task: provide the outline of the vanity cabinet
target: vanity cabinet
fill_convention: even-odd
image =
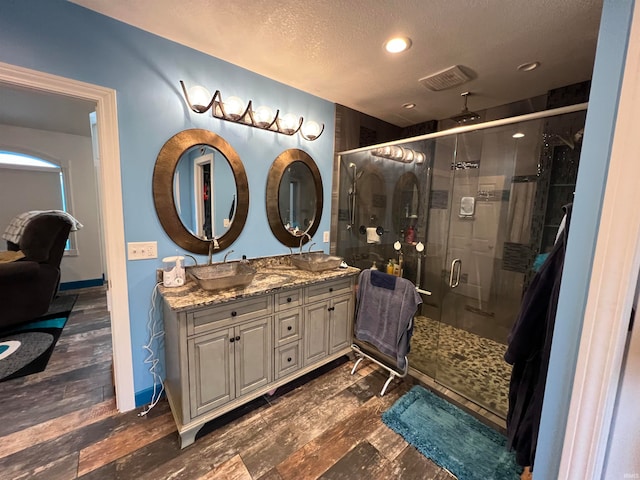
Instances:
[[[181,440],[181,447],[191,445],[198,431],[205,423],[332,360],[350,351],[353,326],[354,302],[353,293],[354,275],[308,283],[302,286],[220,302],[212,305],[174,310],[164,298],[166,392]]]

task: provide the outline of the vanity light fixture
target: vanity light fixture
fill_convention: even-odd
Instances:
[[[320,137],[324,130],[324,124],[320,125],[314,121],[304,121],[303,117],[297,117],[292,114],[287,114],[280,117],[280,110],[276,110],[275,115],[269,106],[261,106],[254,110],[251,99],[244,108],[243,102],[240,98],[232,96],[223,101],[220,91],[216,90],[213,96],[203,87],[197,86],[187,89],[182,79],[180,82],[186,102],[191,110],[196,113],[201,114],[211,110],[212,115],[216,118],[290,136],[299,133],[305,140],[312,141]]]

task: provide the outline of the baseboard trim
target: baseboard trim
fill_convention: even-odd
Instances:
[[[61,291],[92,287],[98,286],[102,286],[104,283],[104,278],[97,278],[99,279],[94,279],[78,281],[69,282],[61,283],[59,290]]]

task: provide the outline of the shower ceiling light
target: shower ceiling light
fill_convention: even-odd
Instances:
[[[512,135],[512,138],[517,139],[522,138],[526,135],[525,134],[521,132],[517,132]]]
[[[402,106],[403,108],[408,109],[412,109],[416,107],[416,104],[414,103],[404,103]]]
[[[288,114],[280,118],[280,110],[276,110],[275,115],[269,107],[261,106],[254,111],[251,99],[244,108],[243,101],[237,97],[229,97],[227,101],[223,101],[220,91],[216,90],[213,96],[203,87],[197,86],[187,89],[183,81],[179,81],[188,106],[193,112],[202,114],[210,110],[213,117],[228,121],[290,136],[299,133],[305,140],[312,141],[320,137],[324,130],[324,124],[321,125],[314,121],[305,122],[303,118]]]
[[[407,37],[396,37],[387,41],[384,46],[386,50],[390,53],[399,53],[404,51],[410,48],[411,44],[411,40]]]
[[[532,71],[536,69],[540,66],[540,62],[536,61],[535,62],[531,62],[520,64],[517,68],[518,71],[522,71],[527,72]]]

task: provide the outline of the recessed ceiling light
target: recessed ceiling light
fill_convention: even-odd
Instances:
[[[411,40],[407,37],[396,37],[387,41],[384,46],[387,51],[391,53],[399,53],[404,51],[410,48],[411,44]]]
[[[522,64],[517,67],[517,70],[526,72],[531,71],[536,69],[540,66],[540,62],[536,61],[535,62],[531,62],[525,63]]]
[[[517,139],[522,138],[526,135],[525,134],[521,132],[517,132],[512,135],[512,138]]]
[[[402,106],[403,108],[408,109],[412,109],[416,107],[416,104],[414,103],[404,103]]]

